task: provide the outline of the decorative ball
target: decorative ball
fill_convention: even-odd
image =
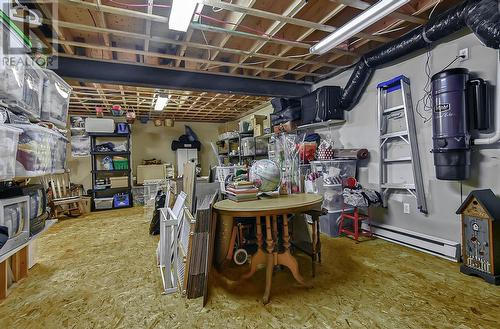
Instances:
[[[277,190],[280,184],[281,171],[277,163],[271,160],[267,159],[263,159],[257,161],[251,166],[249,174],[249,180],[262,192],[271,192]]]

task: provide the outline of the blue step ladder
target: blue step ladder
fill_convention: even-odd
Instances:
[[[378,113],[380,150],[379,183],[385,206],[387,206],[387,201],[390,194],[395,191],[407,191],[417,199],[417,206],[421,213],[427,214],[427,209],[417,137],[416,128],[410,89],[410,79],[402,75],[378,84]],[[407,180],[399,179],[388,173],[398,172],[397,168],[407,168],[410,163],[412,170],[412,178]],[[408,145],[404,154],[399,154],[395,156],[391,153],[391,149],[399,149],[401,153],[401,140],[404,145]],[[391,101],[400,98],[402,103],[390,106],[389,97]]]

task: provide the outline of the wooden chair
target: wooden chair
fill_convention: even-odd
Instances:
[[[47,193],[48,204],[51,209],[51,213],[52,217],[57,218],[63,214],[72,217],[77,217],[84,213],[82,201],[83,189],[83,185],[71,183],[69,171],[59,174],[55,174],[43,177],[42,180],[48,192]]]

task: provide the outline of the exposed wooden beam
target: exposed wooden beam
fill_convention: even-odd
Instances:
[[[240,13],[232,13],[230,18],[226,18],[233,21],[234,25],[230,25],[229,29],[234,30],[236,30],[237,26],[242,22],[245,16],[244,14]],[[217,43],[219,47],[224,47],[229,40],[231,36],[230,34],[223,36],[221,40]],[[251,7],[255,4],[256,0],[245,0],[241,2],[247,7]],[[210,59],[215,59],[219,53],[219,51],[214,51],[211,55]]]
[[[332,26],[287,16],[288,15],[282,15],[262,10],[252,8],[230,3],[214,0],[198,0],[198,2],[210,6],[238,12],[249,15],[270,20],[273,21],[282,22],[315,30],[333,33],[337,28]],[[387,42],[393,39],[361,32],[356,35],[357,37],[382,42]]]
[[[302,0],[294,0],[283,13],[284,16],[292,17],[302,10],[306,6],[306,2]],[[277,33],[285,26],[284,22],[275,21],[266,31],[266,34],[270,35],[274,35]],[[266,41],[257,41],[251,46],[250,51],[251,53],[255,53],[262,49],[267,43],[267,39]],[[239,63],[244,63],[247,59],[251,57],[251,56],[246,55],[239,58]],[[235,68],[230,71],[234,72]]]
[[[360,0],[328,0],[335,3],[337,3],[342,4],[350,7],[362,10],[365,10],[371,6],[371,4]],[[427,20],[417,17],[396,11],[388,15],[388,16],[406,21],[418,24],[424,24],[428,21]]]
[[[320,23],[322,23],[326,22],[331,19],[342,11],[345,7],[346,6],[340,5],[336,8],[336,9],[326,14],[320,21]],[[316,30],[313,29],[308,29],[307,31],[300,35],[297,39],[298,40],[303,40],[306,38]],[[292,47],[286,47],[280,51],[279,56],[285,56],[286,53],[292,49]],[[344,54],[346,53],[335,48],[331,51],[334,53],[340,54]],[[264,65],[264,67],[268,67],[274,63],[274,61],[270,61]],[[255,76],[259,75],[263,71],[258,71],[254,73]]]

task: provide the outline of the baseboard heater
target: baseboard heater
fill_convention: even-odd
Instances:
[[[392,226],[384,224],[372,223],[371,227],[374,235],[379,238],[401,245],[446,259],[451,261],[458,262],[460,261],[460,243],[439,238]],[[368,228],[367,223],[363,223],[364,228]]]

